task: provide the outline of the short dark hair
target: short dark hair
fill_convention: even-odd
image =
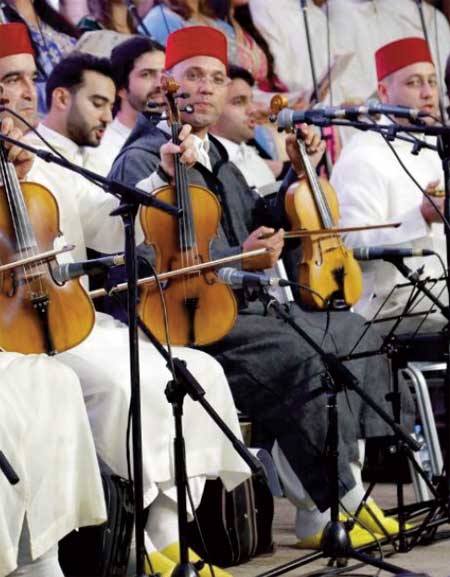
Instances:
[[[143,53],[160,51],[164,53],[165,49],[161,44],[145,36],[135,36],[121,43],[112,50],[111,57],[111,61],[114,78],[117,90],[124,88],[128,89],[129,83],[129,76],[137,60]]]
[[[61,87],[72,89],[82,85],[84,81],[84,72],[89,71],[93,71],[103,75],[109,78],[114,82],[111,64],[109,60],[105,58],[99,58],[88,53],[74,52],[64,58],[55,66],[48,79],[46,86],[46,103],[49,110],[51,106],[52,95],[55,89]]]
[[[246,69],[242,67],[234,65],[230,65],[228,69],[228,76],[231,80],[240,79],[246,82],[252,88],[255,84],[255,80],[252,74]]]

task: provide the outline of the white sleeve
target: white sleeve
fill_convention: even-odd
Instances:
[[[97,251],[107,253],[112,253],[122,251],[124,247],[125,238],[122,217],[109,215],[119,206],[120,202],[118,198],[104,191],[100,188],[88,182],[81,182],[78,194],[78,203],[80,215],[86,246]],[[139,244],[144,241],[144,235],[140,224],[139,217],[136,220],[136,243]]]
[[[382,245],[398,245],[416,240],[429,234],[429,227],[422,215],[419,207],[406,208],[402,214],[391,215],[389,197],[393,192],[392,183],[381,168],[382,162],[376,149],[363,148],[361,153],[354,149],[351,154],[347,154],[338,161],[334,168],[331,179],[331,183],[338,195],[340,210],[340,226],[345,227],[401,222],[401,227],[348,233],[345,237],[346,244],[351,247]]]

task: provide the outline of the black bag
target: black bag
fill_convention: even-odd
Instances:
[[[132,484],[127,480],[113,473],[104,463],[100,461],[100,467],[105,497],[108,520],[103,525],[85,527],[72,532],[59,542],[59,560],[64,574],[68,577],[125,577],[129,558],[134,519],[134,504]]]
[[[201,502],[196,512],[205,544],[204,546],[195,521],[189,524],[189,544],[201,557],[216,565],[224,567],[243,563],[257,555],[273,551],[272,526],[274,511],[274,504],[273,497],[267,484],[263,477],[253,477],[242,483],[232,491],[227,492],[220,480],[207,480]]]

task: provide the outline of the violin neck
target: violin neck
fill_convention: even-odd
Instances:
[[[175,183],[177,202],[178,206],[182,209],[182,216],[179,220],[179,240],[181,250],[185,251],[193,249],[196,244],[195,226],[194,224],[192,207],[189,189],[187,170],[186,166],[181,161],[179,152],[174,156],[175,172]],[[182,126],[180,123],[172,123],[172,139],[175,144],[180,144],[179,136]]]
[[[324,227],[327,228],[332,228],[334,225],[330,207],[321,186],[315,169],[312,164],[306,149],[305,143],[302,139],[298,139],[299,147],[300,152],[309,184],[318,210]]]
[[[4,188],[12,222],[17,242],[17,249],[19,253],[29,252],[30,250],[37,251],[38,246],[29,217],[28,212],[14,165],[7,160],[7,155],[3,145],[0,142],[0,173]]]

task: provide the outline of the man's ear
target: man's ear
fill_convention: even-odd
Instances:
[[[123,87],[117,91],[117,97],[123,100],[126,98],[127,94],[127,90]]]
[[[378,82],[378,92],[379,100],[383,103],[388,103],[388,88],[387,83],[382,82]]]
[[[66,88],[62,87],[56,87],[53,92],[52,97],[52,107],[62,111],[68,109],[70,105],[72,97],[71,93]]]

